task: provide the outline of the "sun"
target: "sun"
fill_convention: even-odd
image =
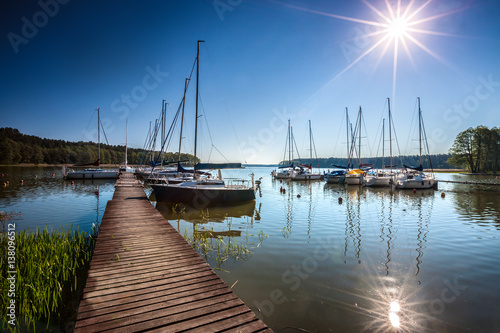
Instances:
[[[391,35],[393,38],[397,38],[404,37],[407,33],[408,35],[408,22],[403,18],[396,18],[389,23],[387,27],[387,33]]]
[[[280,2],[284,6],[306,12],[374,27],[375,31],[356,37],[372,40],[372,44],[364,49],[362,53],[334,76],[324,87],[341,76],[368,55],[380,50],[379,59],[374,65],[374,71],[386,55],[393,57],[392,90],[392,99],[394,105],[396,90],[396,82],[399,56],[405,55],[412,65],[416,68],[412,53],[421,50],[446,66],[452,67],[437,54],[426,46],[423,36],[464,37],[432,30],[426,26],[430,22],[465,10],[471,6],[466,5],[452,10],[432,15],[428,14],[433,11],[431,4],[437,0],[420,1],[416,0],[393,0],[377,1],[361,0],[370,10],[374,15],[374,19],[366,19],[346,16],[320,11]]]

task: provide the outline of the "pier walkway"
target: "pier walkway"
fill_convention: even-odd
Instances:
[[[131,332],[148,331],[171,332],[184,331],[213,332],[217,331],[240,332],[272,332],[231,290],[212,270],[182,237],[149,202],[141,184],[131,173],[122,173],[116,184],[113,199],[109,201],[102,219],[98,236],[75,326],[75,332]]]

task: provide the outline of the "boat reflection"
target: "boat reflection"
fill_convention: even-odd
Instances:
[[[241,204],[232,206],[216,206],[205,209],[198,209],[188,205],[178,204],[163,202],[157,202],[156,205],[157,210],[168,220],[183,220],[195,224],[204,224],[212,222],[219,223],[223,223],[229,218],[251,217],[253,222],[254,215],[260,219],[260,213],[261,205],[258,211],[255,208],[256,205],[255,200]]]
[[[252,247],[261,245],[267,237],[260,229],[256,235],[250,234],[250,229],[253,228],[254,221],[259,221],[261,217],[261,203],[257,210],[255,201],[252,201],[233,206],[211,207],[207,209],[197,209],[187,205],[156,202],[156,208],[177,230],[186,240],[211,266],[221,270],[227,260],[231,258],[235,260],[247,260]]]

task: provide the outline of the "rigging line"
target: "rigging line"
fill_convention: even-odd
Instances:
[[[102,130],[106,140],[107,145],[109,145],[109,143],[105,132],[104,129],[103,125],[101,120],[99,118],[99,121],[101,125]]]
[[[219,153],[229,164],[230,162],[222,153],[215,145],[212,145],[213,148],[218,152],[219,152]]]
[[[293,130],[292,128],[292,132],[291,132],[293,144],[295,147],[299,161],[299,163],[302,163],[299,151],[298,150],[297,144],[295,139],[293,135]]]
[[[182,109],[182,100],[179,106],[173,119],[169,129],[165,137],[165,139],[162,143],[160,151],[161,152],[165,150],[165,153],[170,144],[173,137],[173,131],[178,120],[180,112]],[[156,159],[155,164],[158,162],[158,158],[160,158],[160,154],[159,154]],[[168,138],[168,143],[167,141]]]
[[[396,140],[397,150],[398,148],[398,154],[397,158],[400,164],[401,164],[401,155],[399,143],[397,136],[396,131],[394,124],[394,118],[392,115],[391,118],[392,124],[389,124],[389,126],[392,126],[392,130],[394,135],[394,139]]]
[[[88,124],[86,128],[86,132],[88,132],[88,127],[89,129],[90,124],[92,121],[94,114],[93,112],[92,115]]]
[[[340,122],[339,121],[340,126],[340,130],[339,128],[337,139],[334,147],[334,151],[332,155],[333,156],[335,156],[335,154],[339,140],[341,132],[342,132],[342,128],[344,127],[344,122],[345,116],[343,112],[342,114],[342,118]]]
[[[230,116],[225,99],[224,97],[223,100],[226,112],[227,115],[233,130],[233,132],[236,138],[239,150],[243,157],[243,159],[247,164],[247,161],[242,149],[241,150],[241,145],[236,131],[231,117]]]

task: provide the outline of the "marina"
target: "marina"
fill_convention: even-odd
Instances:
[[[330,184],[323,181],[300,182],[273,180],[270,174],[274,167],[248,167],[244,169],[226,170],[223,175],[230,178],[240,178],[252,172],[261,182],[254,202],[222,208],[216,207],[201,210],[184,206],[155,202],[148,185],[140,190],[150,197],[151,205],[140,193],[141,201],[152,208],[156,207],[180,238],[186,239],[210,267],[242,302],[269,327],[275,331],[291,326],[313,331],[318,330],[360,331],[365,327],[382,330],[392,328],[388,315],[391,302],[398,301],[402,310],[399,314],[401,324],[414,331],[459,329],[466,326],[475,331],[486,331],[494,324],[496,302],[495,285],[499,278],[498,241],[500,234],[500,219],[498,186],[466,184],[453,182],[499,183],[495,177],[465,175],[450,173],[437,173],[440,188],[412,191]],[[63,227],[70,224],[83,230],[90,230],[93,224],[101,223],[105,209],[115,193],[115,180],[64,180],[59,168],[3,167],[1,171],[12,183],[1,192],[0,205],[22,214],[13,220],[19,230],[41,226]],[[160,238],[151,231],[144,234],[144,241],[137,235],[125,243],[131,251],[121,248],[120,261],[108,261],[118,265],[138,250],[137,246],[153,236],[160,245]],[[441,293],[448,285],[460,287],[458,296],[450,304],[440,301]],[[141,224],[131,222],[130,229],[140,228]],[[149,271],[155,271],[154,260],[149,262]],[[167,261],[176,256],[172,254],[160,259]],[[61,209],[67,209],[67,214],[61,216]]]

